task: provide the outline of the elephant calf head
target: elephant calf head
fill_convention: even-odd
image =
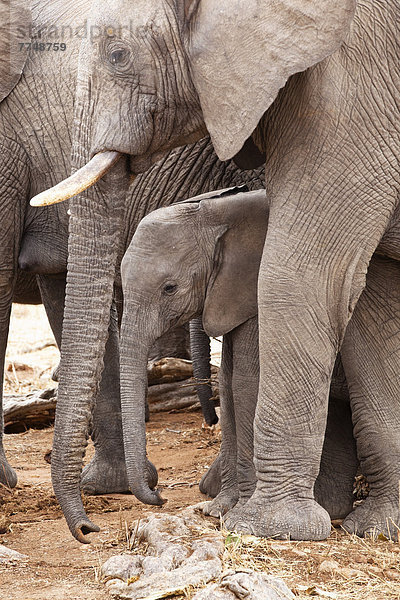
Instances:
[[[124,297],[124,310],[121,331],[121,389],[125,453],[130,487],[139,500],[151,504],[160,504],[162,500],[157,491],[151,490],[145,478],[145,400],[147,385],[146,369],[148,353],[154,341],[172,327],[186,322],[195,316],[202,315],[204,330],[210,336],[223,335],[257,314],[257,280],[268,220],[268,204],[265,191],[245,192],[241,190],[227,190],[218,194],[208,194],[154,211],[142,220],[123,259],[121,269]]]

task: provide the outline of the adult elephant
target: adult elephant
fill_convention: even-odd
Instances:
[[[71,134],[80,39],[87,31],[86,16],[90,6],[89,0],[78,3],[56,0],[50,3],[37,0],[31,6],[23,0],[3,2],[0,7],[0,212],[3,225],[0,231],[0,378],[2,382],[11,305],[12,301],[39,302],[36,278],[51,326],[60,348],[64,306],[68,247],[68,217],[66,204],[39,210],[28,205],[32,196],[66,176],[70,170]],[[174,150],[135,181],[129,188],[125,201],[125,212],[121,240],[121,255],[128,244],[140,219],[150,211],[186,196],[205,192],[218,187],[246,184],[252,189],[263,186],[261,171],[245,172],[237,168],[232,161],[223,164],[219,161],[209,141],[203,140],[196,144]],[[110,329],[103,376],[98,394],[91,433],[95,443],[96,451],[94,460],[83,474],[82,487],[89,493],[125,492],[128,488],[125,466],[120,415],[118,348],[118,330],[114,316]],[[153,357],[169,355],[183,356],[187,349],[187,336],[180,331],[164,340],[153,349]],[[17,482],[16,474],[6,458],[3,446],[2,409],[2,390],[0,390],[0,482],[12,488]],[[120,281],[117,273],[116,291],[119,298]],[[96,330],[92,328],[92,336],[96,339]],[[31,53],[25,52],[31,42]]]
[[[220,159],[251,157],[254,144],[266,155],[266,186],[271,202],[270,223],[259,276],[260,364],[260,388],[255,423],[255,460],[258,482],[253,496],[228,524],[244,532],[304,539],[323,539],[330,533],[329,515],[314,501],[313,489],[320,461],[332,369],[349,320],[364,286],[368,263],[390,221],[398,204],[400,135],[398,114],[400,30],[398,2],[392,0],[323,0],[233,1],[207,0],[115,2],[112,7],[103,0],[96,1],[90,19],[102,34],[95,43],[81,48],[77,105],[78,130],[73,161],[75,169],[94,159],[78,176],[80,187],[74,186],[74,178],[57,190],[56,201],[82,190],[84,173],[95,168],[99,176],[113,166],[102,182],[71,202],[70,272],[65,343],[69,350],[66,362],[70,376],[62,382],[53,471],[53,483],[73,533],[78,537],[95,529],[84,513],[78,493],[78,482],[88,416],[106,339],[123,195],[131,174],[142,171],[170,147],[204,136],[208,130]],[[387,532],[387,523],[399,521],[398,497],[400,412],[395,410],[391,421],[382,418],[379,402],[398,402],[400,382],[397,377],[398,332],[390,356],[379,355],[377,378],[359,378],[351,365],[360,362],[351,345],[344,350],[343,361],[352,399],[354,427],[363,432],[358,448],[362,469],[376,487],[363,509],[356,509],[347,529],[363,534],[372,528]],[[79,409],[80,438],[68,445],[68,414],[72,401]],[[77,334],[93,313],[100,332],[97,345]],[[354,325],[361,339],[365,340],[368,306],[361,302]],[[399,322],[396,305],[391,298],[385,300],[391,323]],[[88,303],[81,272],[96,291]],[[399,252],[393,243],[388,251],[392,256]],[[79,378],[84,355],[85,379]],[[49,195],[37,201],[50,202]],[[289,440],[281,431],[290,431]]]

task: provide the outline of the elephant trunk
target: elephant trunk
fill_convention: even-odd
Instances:
[[[209,337],[204,331],[201,317],[193,319],[190,323],[190,343],[194,377],[197,383],[196,388],[205,421],[210,426],[218,422],[218,417],[216,413],[214,405],[211,399],[213,395],[212,387],[210,382],[211,374],[211,369],[210,362],[211,358],[210,347],[210,341]]]
[[[54,490],[73,536],[81,542],[88,543],[85,534],[100,529],[88,520],[83,507],[79,488],[82,463],[91,421],[91,415],[100,381],[108,332],[124,202],[129,180],[124,169],[124,161],[119,161],[104,183],[113,190],[112,198],[113,210],[108,209],[110,198],[97,186],[77,197],[70,203],[69,246],[68,270],[61,351],[62,356],[51,470]]]
[[[100,530],[86,517],[79,490],[82,462],[91,423],[91,414],[95,401],[103,368],[103,360],[108,333],[117,259],[119,249],[126,194],[129,186],[129,171],[126,157],[121,157],[97,184],[70,200],[68,259],[68,268],[61,352],[61,364],[51,469],[54,491],[63,511],[72,535],[81,542],[89,543],[84,534]],[[72,156],[72,168],[77,171],[89,162],[92,145],[89,74],[79,68],[77,99],[75,110],[75,120],[76,126]]]
[[[150,488],[147,473],[145,417],[145,409],[148,379],[147,374],[147,361],[150,349],[158,336],[148,334],[148,314],[145,319],[129,297],[124,298],[124,310],[121,328],[120,355],[121,383],[121,407],[123,428],[125,457],[129,486],[133,494],[143,503],[154,505],[161,505],[165,502],[157,491]]]

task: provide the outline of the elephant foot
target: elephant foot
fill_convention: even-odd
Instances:
[[[228,530],[240,533],[254,535],[258,537],[272,537],[276,539],[286,539],[310,541],[317,541],[325,539],[329,536],[331,529],[331,522],[327,512],[313,500],[291,500],[281,501],[272,505],[268,501],[263,495],[255,493],[243,506],[238,506],[228,512],[224,519],[224,524]]]
[[[96,453],[95,457],[84,469],[82,473],[80,487],[87,495],[102,495],[116,493],[130,493],[125,463],[125,459],[116,459],[100,457]],[[147,475],[150,488],[154,490],[158,481],[158,474],[154,465],[147,459]]]
[[[211,501],[205,503],[203,507],[203,514],[214,517],[218,518],[226,514],[230,510],[237,505],[239,497],[238,487],[232,487],[232,488],[222,491]]]
[[[390,501],[369,496],[347,516],[342,525],[347,532],[362,537],[371,537],[375,538],[381,534],[390,540],[400,541],[400,516],[398,500]]]
[[[221,489],[221,483],[220,460],[220,456],[218,455],[207,472],[203,476],[200,481],[199,486],[200,492],[213,498],[215,498],[220,493]]]
[[[4,455],[0,460],[0,483],[6,486],[11,489],[15,487],[17,483],[17,475],[15,471],[8,463]]]
[[[113,459],[112,456],[105,458],[100,458],[96,454],[92,461],[83,469],[80,486],[85,493],[91,495],[99,495],[115,493],[125,493],[129,492],[129,487],[124,459]]]

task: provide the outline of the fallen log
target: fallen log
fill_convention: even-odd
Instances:
[[[148,392],[148,400],[150,413],[166,411],[176,409],[184,408],[198,404],[199,408],[200,406],[196,390],[193,380],[183,380],[185,381],[154,385],[150,386]]]
[[[196,389],[196,383],[194,377],[181,381],[149,386],[147,399],[150,413],[161,412],[173,410],[177,410],[189,407],[197,408],[201,409]],[[213,399],[217,402],[219,399],[219,392],[216,378],[216,374],[212,377],[213,393]]]
[[[159,384],[175,382],[187,379],[193,376],[193,370],[191,361],[178,358],[166,357],[168,358],[163,358],[155,362],[149,362],[147,371],[148,379],[148,385],[151,386]]]
[[[148,371],[149,386],[148,395],[149,408],[151,413],[180,409],[189,407],[200,408],[196,391],[195,380],[192,376],[192,362],[176,358],[164,358],[159,361],[149,364]],[[26,396],[16,395],[5,396],[3,405],[4,413],[4,421],[6,432],[18,432],[23,431],[30,427],[43,427],[51,424],[54,420],[57,398],[57,389],[48,390],[35,392]],[[218,398],[217,378],[218,368],[212,366],[212,381],[214,389],[214,397]]]
[[[41,427],[51,424],[54,420],[57,399],[56,396],[56,388],[48,390],[35,392],[26,396],[11,395],[4,397],[3,404],[4,424],[7,432],[17,432],[22,431],[30,427]]]

